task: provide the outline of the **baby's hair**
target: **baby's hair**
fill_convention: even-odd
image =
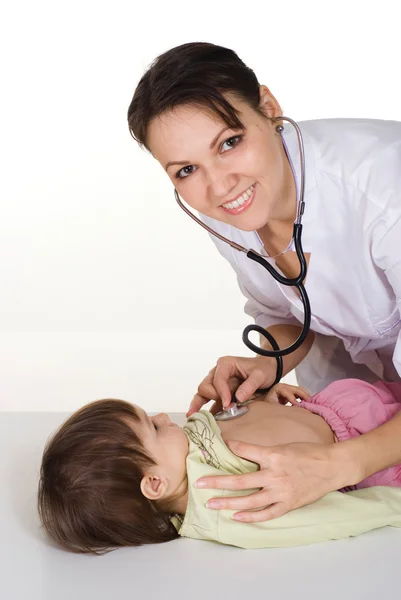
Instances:
[[[166,542],[178,537],[178,533],[170,521],[168,510],[161,502],[156,504],[141,493],[140,484],[146,469],[155,465],[154,461],[147,453],[132,425],[140,420],[134,406],[122,400],[106,399],[90,403],[73,414],[60,428],[48,442],[45,448],[42,461],[38,493],[38,509],[41,522],[49,535],[63,548],[74,552],[99,554],[118,547]]]

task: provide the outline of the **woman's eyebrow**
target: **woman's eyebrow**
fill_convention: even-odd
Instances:
[[[210,145],[210,149],[214,149],[213,148],[222,134],[224,132],[229,129],[232,129],[228,126],[227,126],[223,128],[213,139]]]
[[[231,128],[232,127],[226,126],[214,137],[210,144],[210,149],[213,149],[217,142],[220,137],[226,130],[231,129]],[[182,160],[180,161],[172,161],[167,163],[165,167],[166,171],[170,166],[175,165],[186,165],[190,164],[190,160]]]

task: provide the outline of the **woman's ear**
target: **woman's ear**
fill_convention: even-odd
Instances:
[[[142,494],[147,498],[151,500],[158,500],[162,499],[166,495],[168,487],[168,483],[166,479],[157,475],[147,474],[142,478],[140,486]]]
[[[283,114],[282,110],[278,102],[268,88],[264,85],[260,85],[259,89],[260,97],[260,102],[259,106],[266,116],[272,119],[282,116]]]

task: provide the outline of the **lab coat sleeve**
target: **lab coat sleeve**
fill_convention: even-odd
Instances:
[[[272,325],[281,324],[295,325],[299,326],[302,325],[285,307],[275,304],[270,301],[268,302],[263,298],[263,302],[255,297],[257,295],[250,291],[250,285],[245,285],[238,274],[237,279],[240,290],[246,299],[245,308],[245,313],[254,319],[256,324],[266,329]]]
[[[373,246],[373,254],[376,265],[383,270],[387,281],[389,285],[389,291],[394,294],[396,305],[394,318],[390,329],[399,328],[401,317],[401,215],[397,216],[394,221],[394,213],[390,209],[386,219],[381,222],[377,228],[376,239],[378,240]],[[393,355],[393,363],[401,378],[401,331],[400,329]]]

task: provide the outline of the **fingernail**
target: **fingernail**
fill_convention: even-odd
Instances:
[[[215,501],[211,500],[209,500],[206,504],[205,506],[210,509],[218,509],[219,507],[219,503]]]
[[[244,519],[245,518],[241,515],[234,515],[236,514],[232,515],[231,519],[238,521],[243,521]]]
[[[206,482],[201,480],[199,480],[193,483],[194,487],[199,488],[205,488],[206,486]]]

